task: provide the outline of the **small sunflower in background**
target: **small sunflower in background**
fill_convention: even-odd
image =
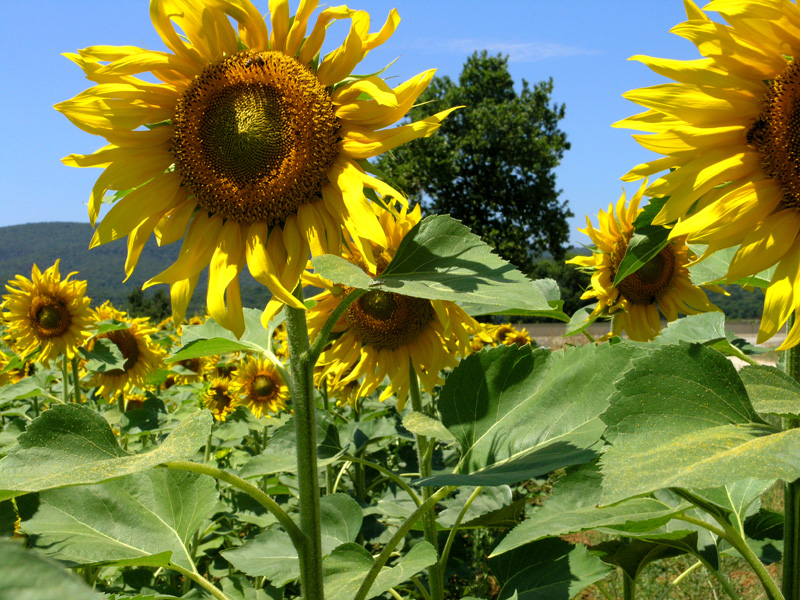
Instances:
[[[36,360],[45,366],[64,353],[69,359],[76,355],[77,350],[90,335],[88,329],[92,322],[90,299],[86,297],[87,281],[70,281],[71,273],[62,280],[59,271],[59,260],[42,273],[36,264],[32,266],[31,280],[19,274],[6,285],[7,295],[3,296],[3,318],[8,328],[8,334],[15,350],[24,357],[39,349]]]
[[[93,349],[99,339],[106,339],[119,349],[125,361],[122,367],[104,372],[95,373],[92,385],[99,386],[98,394],[110,398],[120,392],[126,393],[136,386],[143,386],[148,376],[160,366],[163,356],[161,351],[152,341],[150,336],[157,331],[146,318],[128,318],[127,314],[114,308],[109,301],[95,309],[95,320],[99,322],[109,320],[113,320],[126,324],[125,328],[106,332],[93,337],[88,343],[89,350]]]
[[[269,416],[286,409],[286,404],[290,396],[289,389],[277,369],[268,361],[261,358],[248,357],[239,367],[232,382],[231,391],[235,398],[233,407],[241,405],[248,407],[255,417],[259,418],[263,415]]]
[[[177,262],[145,284],[169,283],[175,320],[181,322],[202,269],[209,267],[207,309],[216,322],[240,336],[244,329],[238,273],[247,265],[254,278],[271,290],[275,302],[305,308],[292,294],[310,254],[339,253],[344,228],[357,246],[386,242],[363,191],[365,187],[401,199],[400,193],[366,172],[362,161],[435,131],[452,108],[417,122],[389,128],[403,118],[430,82],[435,71],[429,70],[391,89],[379,76],[350,77],[363,58],[392,35],[400,19],[393,9],[381,29],[370,34],[369,13],[340,6],[322,9],[309,33],[308,26],[318,1],[301,1],[296,14],[290,15],[288,2],[270,2],[271,30],[250,0],[153,0],[149,6],[153,25],[170,52],[154,51],[128,46],[94,46],[66,56],[82,68],[87,78],[97,85],[54,107],[85,132],[105,137],[109,144],[91,155],[70,155],[63,160],[69,166],[104,168],[90,196],[89,217],[94,226],[107,190],[132,190],[117,201],[96,229],[92,247],[128,236],[126,273],[129,277],[149,236],[154,232],[160,245],[184,239]],[[320,55],[329,24],[338,20],[350,20],[350,30],[342,46]],[[143,72],[160,82],[154,83],[135,77]]]
[[[390,383],[379,398],[384,400],[394,393],[398,399],[398,410],[403,410],[409,391],[409,364],[413,366],[425,389],[431,393],[435,386],[443,382],[439,371],[457,366],[460,357],[471,352],[470,335],[479,334],[483,331],[480,325],[455,304],[447,301],[422,299],[379,290],[371,290],[354,302],[334,326],[333,332],[341,334],[322,352],[318,363],[323,369],[323,376],[332,375],[332,395],[339,389],[361,379],[358,395],[362,397],[371,393],[389,376]],[[349,244],[342,256],[373,277],[378,277],[389,264],[403,238],[420,219],[420,206],[409,212],[403,207],[396,220],[389,212],[375,209],[387,241],[385,245],[374,245],[369,249],[376,259],[377,267],[373,269],[355,244]],[[308,313],[309,332],[313,336],[319,332],[333,311],[352,289],[344,288],[316,275],[307,274],[307,282],[327,290],[313,298],[317,304]]]
[[[207,357],[203,367],[204,372],[205,379],[212,380],[216,378],[232,379],[236,372],[241,359],[238,354],[226,354],[224,355],[214,355]]]
[[[703,58],[684,61],[637,56],[633,57],[673,82],[630,91],[624,97],[649,109],[615,125],[651,133],[633,136],[645,147],[665,156],[638,166],[622,179],[633,180],[671,169],[645,191],[651,197],[670,197],[653,223],[666,225],[679,220],[670,235],[693,243],[708,244],[706,255],[727,247],[739,246],[727,273],[729,283],[777,265],[768,288],[757,341],[761,343],[773,336],[800,305],[800,159],[797,142],[800,132],[796,106],[800,97],[800,7],[786,0],[749,0],[711,3],[704,12],[689,0],[685,1],[688,19],[671,30],[695,44]],[[796,321],[779,350],[800,344],[800,320]],[[706,12],[717,12],[726,22],[712,21]]]
[[[216,421],[225,421],[228,414],[235,410],[235,396],[232,389],[232,380],[221,377],[215,377],[209,383],[201,399],[201,406],[210,409]]]
[[[195,357],[182,360],[172,363],[173,372],[176,384],[185,384],[201,382],[205,379],[206,366],[209,361],[203,357]]]
[[[639,206],[646,185],[645,181],[627,206],[624,192],[615,207],[609,204],[608,212],[600,211],[598,228],[594,227],[587,215],[587,228],[578,230],[590,237],[596,248],[591,256],[578,256],[566,262],[580,266],[591,273],[591,285],[580,299],[597,299],[597,303],[589,318],[605,315],[613,316],[612,330],[605,338],[621,335],[623,331],[633,341],[650,341],[661,331],[661,313],[669,321],[677,320],[679,312],[688,315],[718,310],[708,299],[705,292],[691,282],[687,266],[695,258],[682,239],[673,239],[655,256],[638,270],[615,285],[614,281],[634,230],[633,222],[641,210]]]

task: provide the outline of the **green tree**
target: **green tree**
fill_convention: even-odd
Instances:
[[[554,170],[569,147],[565,133],[558,129],[558,121],[564,117],[565,105],[551,104],[552,79],[535,84],[532,88],[523,79],[521,92],[517,94],[508,67],[508,57],[490,56],[483,50],[467,58],[457,84],[448,77],[436,77],[409,114],[411,120],[422,119],[448,107],[463,106],[448,117],[434,136],[414,141],[382,156],[376,165],[403,191],[422,204],[425,211],[448,214],[460,220],[495,248],[501,256],[529,273],[537,257],[547,252],[557,259],[564,257],[569,230],[566,219],[572,215],[555,186]]]
[[[157,323],[170,316],[172,312],[170,300],[164,290],[158,289],[149,299],[141,288],[135,288],[127,295],[127,312],[132,317],[147,317]]]

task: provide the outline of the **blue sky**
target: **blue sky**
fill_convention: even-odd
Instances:
[[[372,72],[399,58],[386,74],[401,81],[429,68],[437,68],[437,74],[457,78],[466,57],[477,49],[509,55],[511,75],[517,83],[554,78],[553,101],[566,104],[566,118],[560,123],[572,146],[557,171],[557,183],[575,216],[570,221],[573,244],[589,240],[575,229],[585,224],[585,214],[593,215],[619,197],[623,186],[619,178],[630,168],[653,157],[630,137],[631,131],[611,128],[611,123],[642,110],[621,96],[625,91],[664,81],[639,63],[626,60],[636,54],[683,59],[697,58],[695,46],[667,31],[686,18],[682,1],[599,0],[503,0],[492,2],[472,0],[348,0],[349,7],[369,10],[376,30],[392,7],[397,7],[402,20],[395,35],[369,55],[358,72]],[[60,158],[71,153],[90,153],[105,144],[103,139],[81,132],[51,107],[89,87],[79,68],[59,54],[92,45],[133,45],[155,49],[165,49],[151,25],[146,0],[4,0],[0,24],[1,78],[0,110],[4,117],[0,159],[0,188],[2,195],[0,226],[47,221],[88,222],[85,203],[100,169],[75,169],[61,165]],[[338,45],[346,33],[344,25],[329,29],[328,43]],[[267,0],[256,0],[256,5],[266,13]],[[629,196],[636,190],[636,184],[627,186]]]

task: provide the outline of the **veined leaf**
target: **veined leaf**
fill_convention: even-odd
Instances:
[[[739,376],[744,384],[753,406],[758,413],[797,418],[800,417],[800,385],[790,376],[774,367],[758,365],[760,366],[747,366],[739,371]]]
[[[324,255],[313,259],[314,268],[321,275],[335,282],[362,289],[375,289],[421,298],[447,300],[460,304],[476,305],[493,312],[515,309],[541,315],[563,315],[560,310],[551,306],[553,289],[550,283],[537,284],[526,277],[512,265],[501,258],[465,226],[445,214],[425,218],[404,237],[391,262],[379,278],[373,280],[359,268],[336,256]]]
[[[166,362],[174,362],[194,358],[237,351],[254,351],[262,353],[268,348],[271,332],[266,331],[261,322],[262,311],[250,308],[243,308],[245,330],[240,340],[231,332],[210,319],[201,325],[192,326],[188,325],[184,327],[181,339],[181,349],[169,358]]]
[[[603,503],[607,504],[667,487],[698,488],[716,487],[750,478],[765,479],[792,479],[800,477],[800,430],[779,431],[759,418],[733,365],[720,353],[700,345],[665,346],[638,360],[618,383],[618,390],[602,418],[608,426],[605,437],[612,444],[601,459],[603,478]]]
[[[212,418],[209,411],[197,411],[192,413],[179,424],[157,449],[141,454],[130,454],[120,447],[109,425],[103,417],[87,407],[75,404],[55,405],[29,424],[25,432],[19,436],[17,445],[10,449],[7,456],[0,463],[0,500],[29,492],[82,484],[91,484],[141,471],[165,462],[190,458],[206,441],[211,428]]]
[[[668,243],[669,228],[648,225],[637,229],[629,242],[625,255],[620,263],[615,278],[614,283],[615,287],[623,280],[643,267],[651,260],[655,258]]]
[[[56,558],[77,564],[108,564],[165,567],[175,564],[189,570],[195,569],[188,547],[188,541],[216,505],[218,498],[215,479],[198,474],[166,469],[155,469],[90,486],[65,488],[41,492],[38,496],[29,495],[19,499],[20,511],[26,518],[22,522],[22,530],[31,536],[30,541],[37,550]]]
[[[508,484],[540,475],[561,467],[588,462],[596,457],[604,427],[599,418],[615,389],[609,373],[622,375],[633,358],[645,354],[645,349],[626,344],[597,346],[591,345],[551,353],[547,350],[504,346],[482,351],[466,358],[449,376],[439,398],[439,408],[442,421],[461,446],[462,456],[453,474],[436,475],[421,482],[425,485],[491,485]]]
[[[0,600],[51,600],[58,598],[73,600],[100,600],[104,597],[95,592],[78,577],[55,561],[33,551],[25,549],[21,541],[9,541],[0,539],[0,562],[3,566],[3,575],[0,579]]]
[[[740,247],[734,247],[718,250],[698,263],[689,267],[690,277],[694,285],[724,283],[730,263]],[[763,272],[728,283],[742,285],[749,285],[764,288],[768,287],[775,269],[774,265]],[[698,256],[702,255],[707,247],[703,245],[689,245],[690,249]]]

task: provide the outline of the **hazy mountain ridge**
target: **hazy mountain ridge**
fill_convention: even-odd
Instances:
[[[178,242],[160,248],[152,235],[142,252],[136,268],[130,278],[126,282],[124,268],[127,251],[126,238],[88,250],[94,229],[87,223],[48,222],[0,227],[0,281],[4,284],[19,274],[29,278],[34,262],[43,271],[60,258],[60,272],[63,277],[74,270],[78,272],[72,279],[88,280],[87,293],[95,306],[110,299],[116,307],[125,309],[128,294],[175,262],[182,244]],[[241,277],[243,303],[247,306],[264,306],[269,297],[266,288],[255,281],[245,269]],[[204,312],[207,268],[202,273],[192,301],[190,312]],[[158,285],[146,291],[149,295],[160,288],[168,293],[168,285]]]

